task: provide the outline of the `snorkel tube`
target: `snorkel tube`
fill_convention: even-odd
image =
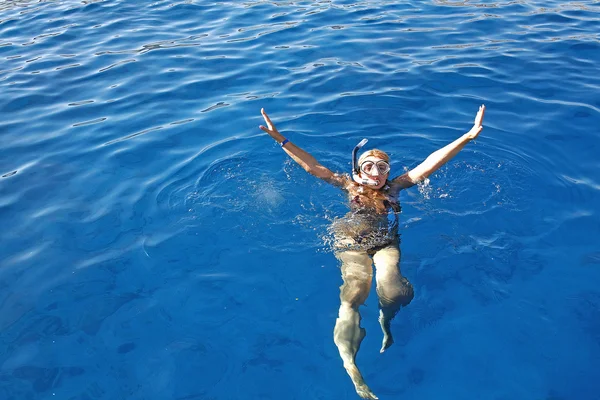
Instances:
[[[352,152],[352,176],[354,181],[360,184],[364,185],[373,186],[379,186],[379,181],[364,177],[364,178],[360,176],[360,172],[359,167],[357,164],[357,154],[358,150],[364,146],[368,141],[368,139],[364,138],[356,145]]]

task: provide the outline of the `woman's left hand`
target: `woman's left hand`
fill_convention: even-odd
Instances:
[[[475,118],[473,127],[471,129],[467,134],[468,139],[472,140],[476,138],[482,130],[483,128],[482,124],[484,116],[485,110],[485,105],[481,105]]]

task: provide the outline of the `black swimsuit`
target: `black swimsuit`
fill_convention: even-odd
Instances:
[[[330,229],[334,236],[334,248],[337,250],[353,250],[372,251],[389,245],[398,239],[398,234],[399,216],[401,208],[396,196],[388,195],[390,200],[386,200],[384,204],[388,210],[386,214],[378,213],[373,209],[365,207],[360,201],[360,196],[357,195],[350,200],[350,205],[351,211],[344,216],[335,220]]]

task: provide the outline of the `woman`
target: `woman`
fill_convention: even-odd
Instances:
[[[364,139],[353,150],[352,176],[334,173],[322,165],[312,156],[291,142],[279,133],[262,108],[261,112],[267,125],[259,127],[278,142],[286,153],[309,173],[346,191],[349,198],[351,211],[344,217],[335,221],[332,228],[335,238],[334,251],[341,264],[343,283],[340,289],[341,306],[334,330],[334,340],[346,369],[352,380],[359,396],[365,399],[377,399],[365,383],[363,378],[355,363],[355,358],[366,331],[360,325],[359,306],[363,304],[368,296],[372,281],[372,262],[376,269],[376,288],[379,299],[380,315],[379,320],[383,333],[382,353],[393,344],[390,323],[400,308],[409,304],[414,295],[412,285],[400,272],[400,253],[398,233],[399,192],[424,180],[457,154],[466,144],[477,137],[481,131],[485,108],[483,104],[478,110],[472,129],[456,140],[433,153],[415,168],[393,179],[388,179],[390,171],[389,156],[381,150],[370,150],[361,155],[357,163],[356,152],[368,141]]]

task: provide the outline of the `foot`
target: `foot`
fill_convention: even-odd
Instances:
[[[364,399],[378,400],[378,397],[371,391],[367,385],[363,383],[364,384],[358,385],[356,387],[356,391],[359,396]]]
[[[392,338],[391,330],[390,326],[391,320],[385,317],[382,310],[380,310],[379,320],[382,330],[384,337],[383,336],[382,346],[379,353],[382,353],[394,343],[393,336]]]
[[[394,342],[393,337],[389,334],[384,333],[383,341],[382,342],[382,346],[380,350],[380,353],[382,353],[391,346]]]

